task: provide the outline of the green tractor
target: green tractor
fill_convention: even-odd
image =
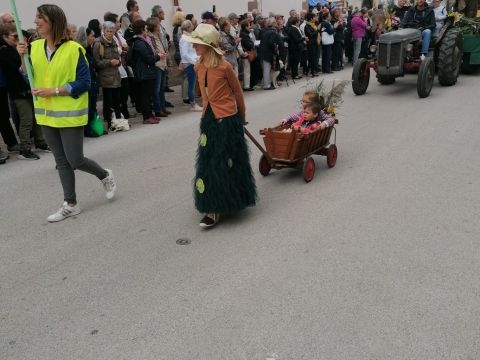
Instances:
[[[459,13],[460,17],[455,19],[456,21],[456,27],[463,33],[464,43],[461,70],[463,74],[470,74],[476,71],[475,70],[480,68],[480,22],[478,0],[458,0],[453,3],[450,1],[447,7]]]

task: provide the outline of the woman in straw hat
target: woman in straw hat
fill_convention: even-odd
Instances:
[[[255,183],[250,164],[248,150],[242,126],[245,122],[245,106],[242,89],[237,77],[231,65],[223,58],[223,54],[219,47],[219,33],[211,24],[200,24],[185,40],[193,43],[194,48],[200,58],[195,68],[202,99],[203,110],[200,127],[200,135],[196,166],[195,189],[195,207],[205,215],[199,225],[204,228],[212,227],[218,223],[220,214],[229,214],[234,213],[246,207],[255,205],[256,197]]]

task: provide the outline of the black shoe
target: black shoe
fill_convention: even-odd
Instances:
[[[174,92],[174,90],[168,87],[166,88],[165,88],[164,92]]]
[[[190,101],[187,99],[183,99],[183,103],[189,105],[190,105]]]
[[[254,91],[254,88],[244,88],[243,90],[244,92],[247,91]]]
[[[175,108],[174,107],[174,105],[170,102],[166,101],[165,103],[165,107]]]
[[[273,90],[277,89],[273,86],[268,87],[270,88],[264,88],[264,90]]]
[[[18,143],[12,146],[7,146],[7,148],[8,152],[20,152],[21,148],[20,150],[20,146]]]
[[[26,150],[24,151],[20,151],[18,158],[24,160],[37,160],[41,158],[30,150]]]
[[[35,148],[41,150],[45,152],[50,153],[52,152],[48,145],[46,144],[41,144],[43,145],[38,145],[34,146],[37,147]]]
[[[204,216],[199,225],[199,226],[203,228],[207,228],[215,226],[218,222],[219,220],[219,216],[218,214],[214,214],[214,218],[212,218],[206,215]]]
[[[0,150],[0,164],[4,164],[9,157],[9,155],[7,153]]]

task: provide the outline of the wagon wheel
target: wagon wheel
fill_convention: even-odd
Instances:
[[[368,60],[364,58],[360,58],[355,62],[352,73],[352,86],[353,92],[357,95],[361,95],[365,94],[369,84],[370,76],[370,69],[368,66]]]
[[[420,98],[424,98],[428,97],[431,91],[434,81],[435,67],[433,59],[427,56],[421,63],[418,75],[417,84],[417,93]]]
[[[261,175],[266,176],[268,175],[271,169],[271,166],[268,160],[265,155],[262,155],[262,156],[259,162],[259,171]]]
[[[335,166],[337,158],[338,152],[337,148],[335,144],[333,144],[329,146],[327,153],[327,164],[329,168],[331,168]]]
[[[307,183],[309,182],[313,179],[315,171],[315,163],[313,158],[312,157],[308,157],[310,158],[307,158],[303,166],[303,173],[304,179]]]

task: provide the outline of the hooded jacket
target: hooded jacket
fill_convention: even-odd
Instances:
[[[422,31],[428,29],[434,32],[436,25],[434,12],[432,7],[428,6],[425,3],[425,8],[421,10],[414,6],[410,7],[403,19],[400,25],[400,28],[413,28],[418,29]]]

